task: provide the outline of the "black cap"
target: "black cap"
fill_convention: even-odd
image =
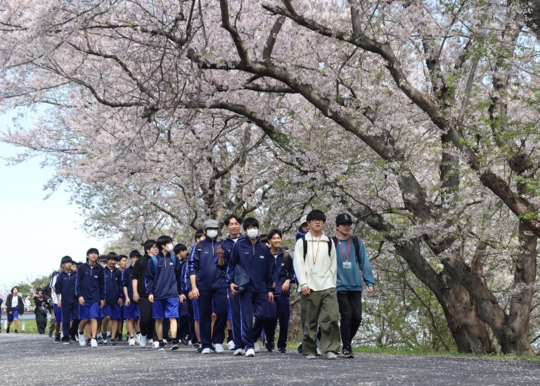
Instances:
[[[347,224],[352,224],[352,219],[350,215],[345,213],[346,214],[341,214],[337,215],[336,220],[336,225]]]

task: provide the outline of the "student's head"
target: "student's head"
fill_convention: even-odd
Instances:
[[[257,219],[251,217],[245,219],[242,224],[243,228],[246,233],[247,237],[251,239],[255,239],[258,237],[259,233],[259,223]]]
[[[43,291],[41,287],[40,289],[39,286],[36,290],[36,294],[39,296],[41,296]]]
[[[303,233],[307,233],[309,230],[309,225],[307,221],[307,216],[303,216],[300,221],[298,232]]]
[[[113,252],[111,252],[106,255],[107,257],[107,265],[109,269],[111,269],[115,268],[117,263],[118,263],[119,258],[117,254]]]
[[[205,234],[202,228],[201,229],[197,229],[194,236],[195,242],[197,243],[205,239]]]
[[[270,246],[268,242],[268,239],[267,234],[260,234],[259,239],[260,241],[268,246]]]
[[[156,256],[159,251],[158,247],[157,246],[156,241],[151,239],[152,240],[146,240],[143,245],[145,252],[146,255],[151,256]]]
[[[217,238],[218,235],[219,225],[217,221],[213,219],[207,219],[203,224],[202,228],[205,233],[206,237],[213,239]]]
[[[94,264],[98,261],[99,256],[99,252],[97,248],[91,248],[87,251],[86,256],[89,263]]]
[[[19,291],[19,290],[20,289],[16,286],[12,288],[10,292],[12,293],[10,294],[17,295]]]
[[[79,265],[83,264],[80,262],[73,262],[73,263],[71,267],[71,268],[73,272],[77,272]]]
[[[128,261],[128,257],[125,255],[121,255],[119,256],[118,257],[118,265],[121,270],[125,269],[127,266]]]
[[[309,229],[314,231],[318,233],[319,232],[321,232],[325,222],[326,222],[326,217],[324,213],[320,210],[312,210],[307,216],[307,221],[309,225]]]
[[[171,236],[163,235],[156,240],[156,244],[160,252],[162,252],[164,255],[173,251],[173,245]]]
[[[231,214],[225,218],[224,223],[228,230],[229,234],[230,237],[235,238],[239,236],[242,220],[237,216],[233,214]]]
[[[129,254],[130,262],[131,266],[134,266],[135,262],[142,257],[139,251],[137,250],[132,250]]]
[[[72,269],[73,261],[71,257],[69,256],[63,256],[61,260],[61,268],[66,272],[70,272]]]
[[[187,254],[187,249],[186,245],[179,243],[174,246],[174,254],[178,256],[181,260],[185,259]]]
[[[267,236],[268,240],[268,242],[272,248],[278,248],[281,246],[282,240],[282,233],[280,230],[276,229],[272,229],[272,230],[268,232]]]
[[[352,219],[350,215],[346,213],[342,214],[340,214],[336,216],[336,227],[339,234],[343,236],[348,236],[350,233],[352,223]]]

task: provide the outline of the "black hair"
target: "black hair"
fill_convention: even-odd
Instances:
[[[108,255],[100,255],[98,259],[98,261],[104,261],[108,260]],[[87,260],[88,262],[88,259]]]
[[[268,238],[267,234],[262,234],[259,236],[259,240],[263,243],[267,243],[268,242]]]
[[[269,231],[267,235],[268,240],[271,240],[276,234],[280,236],[281,239],[283,237],[282,232],[278,229],[273,229]]]
[[[144,250],[145,255],[147,255],[149,250],[154,246],[156,245],[156,241],[152,239],[148,239],[150,240],[146,240],[143,244]]]
[[[320,210],[312,210],[307,216],[307,222],[309,222],[315,220],[320,220],[324,222],[326,222],[326,217],[324,213]]]
[[[14,286],[14,288],[13,286],[10,292],[12,295],[15,288],[16,289],[17,289],[19,293],[19,287],[18,286]]]
[[[187,251],[187,249],[186,245],[179,243],[175,245],[173,249],[175,255],[177,255],[181,252],[183,251]]]
[[[233,214],[231,214],[226,217],[224,221],[225,226],[228,226],[231,219],[235,219],[239,224],[242,224],[242,219],[237,216]]]
[[[89,256],[91,254],[95,254],[99,256],[99,252],[97,248],[91,248],[87,251],[86,256]]]
[[[141,258],[141,255],[139,251],[137,250],[133,250],[129,253],[129,257],[132,258],[134,257]]]
[[[106,257],[107,260],[112,260],[119,261],[119,257],[115,252],[111,252],[107,254]]]
[[[156,244],[159,250],[161,251],[163,250],[163,246],[172,242],[172,238],[171,237],[166,235],[162,235],[156,240]]]
[[[118,261],[123,260],[121,259],[126,258],[127,261],[128,257],[125,255],[119,255],[118,257]]]
[[[259,228],[259,224],[258,220],[252,217],[248,218],[247,218],[244,220],[242,225],[244,230],[248,230],[246,229],[250,226],[254,226],[258,228]]]
[[[204,235],[204,231],[201,229],[197,229],[195,233],[194,238],[196,240]]]

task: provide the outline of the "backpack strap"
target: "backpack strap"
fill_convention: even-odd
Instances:
[[[154,268],[154,274],[158,273],[157,272],[158,263],[157,262],[157,257],[152,255],[151,258],[152,263]]]
[[[355,248],[356,258],[359,269],[361,270],[360,259],[360,243],[359,239],[355,236],[352,237],[353,244]]]
[[[284,250],[284,264],[285,272],[288,278],[289,274],[288,266],[289,262],[289,257],[290,257],[287,251]]]
[[[305,261],[307,254],[307,241],[304,234],[301,238],[303,242],[303,251],[304,261]],[[328,242],[327,240],[328,246],[328,254],[329,258],[331,256],[332,246],[333,243],[331,242],[330,237]]]

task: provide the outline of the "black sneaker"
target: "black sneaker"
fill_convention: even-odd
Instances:
[[[197,353],[201,353],[203,349],[202,346],[199,346],[196,351]]]
[[[122,336],[121,335],[116,338],[118,342],[122,341]]]
[[[165,346],[163,342],[159,342],[159,346],[158,351],[163,351],[165,350]]]
[[[346,358],[354,358],[354,356],[351,349],[349,348],[343,348],[342,353],[342,355]]]
[[[192,344],[192,347],[195,348],[199,348],[200,346],[200,344],[196,342]],[[9,333],[9,330],[8,331]]]
[[[188,339],[187,341],[186,337],[181,337],[180,340],[183,345],[188,345]]]
[[[59,335],[58,333],[55,337],[55,343],[61,343],[60,333]]]
[[[10,327],[8,327],[7,326],[6,333],[10,333]]]
[[[266,343],[265,341],[265,348],[266,348],[268,352],[273,352],[274,348],[275,348],[273,343],[272,345],[272,343],[267,341]]]
[[[171,350],[177,350],[179,349],[178,340],[179,339],[173,339],[171,342]]]
[[[280,353],[286,353],[286,348],[282,347],[278,349]]]
[[[17,329],[14,331],[16,335],[17,334],[19,333]]]
[[[302,342],[298,347],[297,349],[298,353],[302,354],[303,352]]]

